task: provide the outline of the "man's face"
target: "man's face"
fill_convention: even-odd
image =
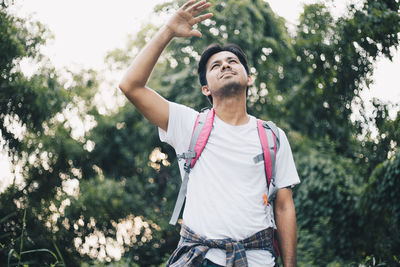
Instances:
[[[208,61],[206,65],[206,73],[207,85],[202,87],[203,94],[208,95],[215,97],[227,97],[240,94],[246,92],[247,86],[251,85],[251,77],[247,75],[246,70],[236,55],[228,51],[222,51],[211,56]]]

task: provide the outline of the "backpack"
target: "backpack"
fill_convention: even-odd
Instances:
[[[190,171],[194,166],[201,154],[206,144],[212,129],[215,113],[214,109],[207,109],[201,111],[198,115],[195,122],[189,146],[188,151],[181,154],[177,155],[178,160],[182,159],[186,160],[184,167],[185,172],[173,213],[169,223],[175,225],[181,212],[186,195]],[[273,203],[278,189],[275,184],[275,167],[276,155],[280,145],[279,138],[279,132],[277,126],[271,121],[266,122],[259,119],[257,119],[257,128],[262,149],[263,152],[253,158],[254,164],[264,160],[264,165],[265,169],[267,186],[267,193],[263,194],[264,203],[268,206]],[[274,237],[273,240],[275,252],[279,257],[279,253],[276,240]]]

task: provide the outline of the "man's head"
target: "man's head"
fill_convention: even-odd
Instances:
[[[250,79],[250,74],[247,62],[246,56],[240,47],[234,44],[228,44],[224,46],[217,44],[212,44],[205,49],[202,53],[198,67],[199,80],[204,92],[204,87],[211,90],[216,89],[211,87],[217,86],[213,83],[221,81],[223,82],[219,83],[224,91],[225,95],[237,92],[235,91],[239,87],[246,86],[246,95],[247,97],[249,81],[245,84],[241,84],[237,81],[229,81],[231,76],[242,75],[241,78],[245,75]],[[213,103],[213,100],[211,94],[207,95],[210,102]],[[227,75],[224,75],[226,71]],[[213,80],[215,77],[216,81]]]

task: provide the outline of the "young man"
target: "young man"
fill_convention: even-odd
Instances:
[[[212,101],[215,117],[211,133],[201,156],[191,171],[187,189],[180,243],[166,266],[274,266],[275,260],[272,248],[271,231],[275,223],[278,231],[279,246],[284,266],[296,266],[296,221],[291,189],[299,180],[288,141],[283,131],[279,129],[280,147],[276,157],[276,184],[279,189],[274,202],[274,208],[265,205],[262,196],[266,188],[264,162],[254,163],[252,158],[262,152],[256,126],[256,118],[247,114],[246,105],[247,88],[253,81],[249,73],[245,55],[238,46],[230,45],[223,47],[215,45],[209,47],[203,52],[198,69],[202,92]],[[198,15],[211,5],[204,0],[200,1],[192,0],[182,6],[143,49],[135,59],[120,84],[120,88],[127,97],[148,120],[159,127],[160,138],[173,146],[177,154],[186,153],[198,112],[190,108],[168,101],[146,86],[147,81],[160,55],[169,42],[175,37],[201,37],[201,33],[191,28],[196,24],[213,16],[211,13]],[[181,174],[183,174],[183,162],[180,162]]]

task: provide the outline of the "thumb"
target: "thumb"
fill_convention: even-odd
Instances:
[[[193,36],[201,38],[202,37],[202,33],[201,35],[200,31],[196,30],[191,30],[189,34],[191,35],[189,36]]]

